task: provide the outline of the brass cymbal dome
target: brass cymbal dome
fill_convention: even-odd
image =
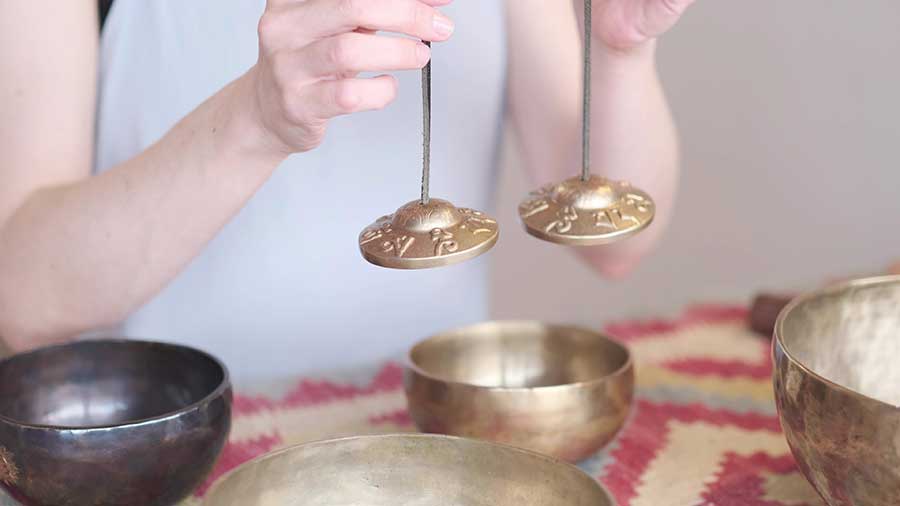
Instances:
[[[363,257],[371,263],[384,267],[399,269],[421,269],[450,265],[476,257],[490,250],[496,243],[499,236],[499,229],[496,221],[482,212],[466,208],[458,208],[448,201],[440,199],[430,199],[427,204],[418,199],[408,203],[398,209],[394,214],[381,217],[363,230],[359,237],[359,244]]]
[[[623,181],[612,181],[592,174],[586,181],[579,177],[574,177],[557,184],[547,185],[531,193],[519,206],[519,215],[528,233],[540,239],[559,244],[578,246],[608,244],[631,236],[647,227],[654,220],[655,206],[651,196]]]

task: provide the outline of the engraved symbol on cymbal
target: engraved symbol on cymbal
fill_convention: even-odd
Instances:
[[[519,214],[522,219],[530,217],[543,212],[550,208],[550,204],[548,198],[552,191],[553,185],[547,185],[529,193],[528,199],[522,202],[519,207]]]
[[[558,218],[547,225],[546,232],[550,232],[555,231],[562,234],[569,232],[572,228],[573,222],[578,219],[579,216],[574,208],[570,206],[562,207],[557,214]]]
[[[385,241],[382,245],[382,249],[384,253],[394,253],[396,257],[401,258],[415,241],[414,237],[404,236],[395,237],[391,240]]]
[[[595,213],[595,226],[602,228],[607,228],[614,231],[618,229],[618,228],[613,222],[608,210],[604,210]]]
[[[613,231],[624,229],[634,226],[640,225],[640,221],[635,217],[631,215],[622,213],[620,209],[615,208],[613,209],[605,210],[595,213],[595,226],[602,228],[607,228]]]
[[[525,201],[520,206],[520,216],[524,219],[535,215],[549,209],[549,204],[545,198],[538,198]]]
[[[365,231],[360,239],[360,246],[367,244],[383,237],[383,233],[379,230],[375,229]]]
[[[393,231],[390,221],[384,221],[390,218],[388,217],[382,217],[377,221],[383,221],[382,225],[378,228],[371,228],[366,230],[362,235],[359,242],[360,246],[370,243],[392,233]]]
[[[628,193],[630,194],[626,194],[624,202],[626,206],[629,206],[637,210],[642,213],[646,213],[649,212],[652,206],[652,202],[640,195],[632,193]]]
[[[435,244],[434,253],[437,256],[441,256],[448,253],[453,253],[457,251],[459,247],[458,243],[453,239],[455,235],[440,228],[436,228],[431,231],[432,240]]]
[[[488,217],[481,212],[466,208],[462,208],[459,210],[465,217],[463,223],[459,226],[460,230],[468,230],[474,235],[493,232],[491,226],[496,225],[496,221]],[[469,229],[470,225],[474,228]]]

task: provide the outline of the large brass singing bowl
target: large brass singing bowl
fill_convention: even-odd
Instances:
[[[773,352],[775,364],[774,387],[780,419],[788,442],[802,472],[830,506],[883,506],[900,504],[900,386],[900,277],[883,277],[844,283],[797,299],[784,309],[776,324]]]
[[[548,506],[614,506],[614,502],[599,483],[574,466],[540,455],[510,447],[479,441],[441,436],[408,434],[404,435],[364,436],[305,444],[266,455],[240,467],[215,484],[204,501],[203,506]]]
[[[632,404],[634,381],[633,363],[626,347],[596,332],[576,327],[548,325],[537,322],[509,321],[483,323],[434,336],[418,344],[411,350],[406,375],[406,390],[410,413],[420,431],[484,439],[525,448],[573,462],[586,458],[607,444],[622,427]]]

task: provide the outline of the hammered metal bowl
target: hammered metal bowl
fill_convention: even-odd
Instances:
[[[17,355],[0,361],[0,483],[14,498],[29,506],[170,506],[189,494],[209,473],[225,442],[231,421],[231,390],[227,370],[219,361],[203,352],[177,345],[127,340],[80,341]]]
[[[830,506],[894,506],[900,503],[900,398],[900,367],[896,364],[900,356],[900,277],[882,277],[843,283],[797,299],[784,309],[776,324],[773,346],[775,395],[782,426],[788,442],[801,470],[813,486]]]
[[[627,348],[597,332],[581,328],[526,321],[494,321],[458,329],[431,337],[412,348],[406,373],[406,392],[411,416],[421,431],[484,439],[528,449],[573,462],[586,458],[607,444],[623,426],[632,402],[634,383],[633,363]]]
[[[601,485],[576,467],[551,458],[511,447],[480,441],[433,435],[406,434],[402,435],[364,436],[305,444],[269,454],[243,465],[216,483],[206,496],[204,506],[479,506],[615,506],[614,502]]]

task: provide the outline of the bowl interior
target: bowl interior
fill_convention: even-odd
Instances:
[[[894,405],[900,405],[900,368],[895,365],[900,352],[900,277],[888,281],[851,283],[798,301],[783,314],[776,331],[786,352],[797,361],[815,374],[862,395]]]
[[[270,455],[241,467],[213,488],[204,502],[204,506],[394,506],[398,505],[421,506],[439,505],[474,506],[612,506],[612,502],[599,484],[576,468],[542,456],[507,447],[478,441],[438,436],[410,435],[360,437],[303,445]]]
[[[217,389],[225,379],[226,374],[221,365],[204,353],[180,346],[136,341],[84,341],[39,350],[15,356],[0,362],[0,415],[19,423],[82,428],[114,425],[157,417],[172,413],[198,402]]]
[[[564,385],[601,379],[619,371],[629,361],[629,353],[624,346],[595,332],[575,327],[546,325],[535,322],[487,322],[438,335],[415,345],[410,354],[411,362],[425,374],[443,380],[489,387],[518,388]]]

